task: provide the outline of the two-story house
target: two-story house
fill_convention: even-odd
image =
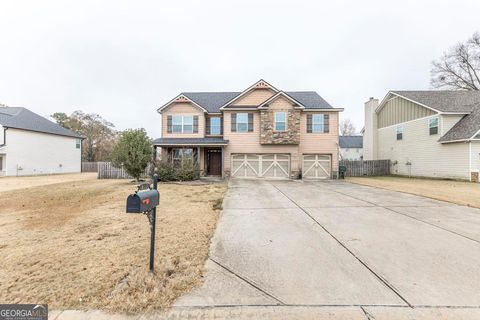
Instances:
[[[334,108],[314,91],[286,92],[277,89],[265,81],[260,80],[242,92],[186,92],[182,93],[158,109],[162,119],[162,131],[161,138],[154,140],[155,148],[161,148],[161,157],[180,164],[185,158],[197,161],[203,175],[260,178],[330,178],[336,176],[338,164],[338,113],[344,109]]]
[[[390,91],[381,102],[372,98],[365,104],[364,160],[390,159],[392,164],[392,173],[402,175],[460,179],[478,181],[480,165],[480,92],[476,91]]]

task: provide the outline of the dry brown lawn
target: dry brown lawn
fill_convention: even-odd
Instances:
[[[72,181],[91,180],[96,179],[97,173],[72,173],[70,174],[60,174],[52,175],[34,176],[12,177],[0,177],[0,192],[22,189],[30,187],[47,185],[59,183]]]
[[[0,301],[11,303],[48,303],[50,309],[99,309],[118,312],[131,312],[161,309],[170,306],[176,298],[201,284],[204,264],[219,213],[218,207],[226,189],[226,184],[190,185],[160,184],[161,204],[157,211],[156,272],[152,275],[148,270],[150,229],[147,217],[142,214],[125,214],[125,201],[128,194],[135,190],[135,184],[126,180],[81,180],[0,192],[0,255],[2,259],[0,271]]]
[[[386,177],[348,177],[347,181],[360,184],[409,193],[449,202],[480,208],[480,184],[468,182],[447,180],[417,178],[397,177],[390,176]]]

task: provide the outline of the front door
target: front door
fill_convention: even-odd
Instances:
[[[206,156],[207,154],[207,174],[209,175],[213,175],[220,176],[222,168],[221,167],[222,163],[221,159],[222,155],[221,149],[207,149]]]

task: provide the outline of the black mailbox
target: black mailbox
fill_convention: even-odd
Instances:
[[[139,191],[134,194],[129,195],[127,199],[126,210],[127,213],[143,213],[151,210],[156,207],[159,203],[159,194],[158,190],[152,189],[154,190],[147,190]]]

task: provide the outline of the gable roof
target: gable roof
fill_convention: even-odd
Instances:
[[[221,112],[220,107],[240,94],[242,92],[183,92],[182,94],[204,108],[210,113],[217,113]],[[293,92],[283,92],[303,105],[307,109],[332,109],[334,108],[315,91],[295,91]]]
[[[363,136],[339,136],[339,142],[340,148],[363,148]]]
[[[82,136],[55,123],[25,108],[15,107],[0,107],[0,125],[1,125],[7,128],[12,128],[32,131],[51,134],[77,138],[83,138]]]
[[[389,91],[398,96],[400,96],[427,107],[440,112],[451,113],[470,113],[473,109],[475,104],[480,102],[480,91],[463,91],[441,90],[408,91],[396,91]],[[381,109],[382,103],[377,110]]]
[[[273,102],[275,100],[279,97],[281,96],[287,99],[291,102],[296,105],[295,108],[306,108],[300,102],[289,95],[282,91],[280,91],[259,105],[258,108],[267,108],[269,103]]]
[[[465,116],[459,121],[446,133],[439,139],[439,142],[450,142],[462,140],[469,140],[474,138],[474,137],[480,129],[480,104],[477,104],[474,109],[471,113]]]
[[[222,109],[226,107],[230,104],[246,94],[256,89],[260,88],[265,89],[269,89],[276,93],[280,91],[274,87],[263,79],[260,79],[260,80],[256,82],[252,85],[227,102],[220,107],[220,109]]]

